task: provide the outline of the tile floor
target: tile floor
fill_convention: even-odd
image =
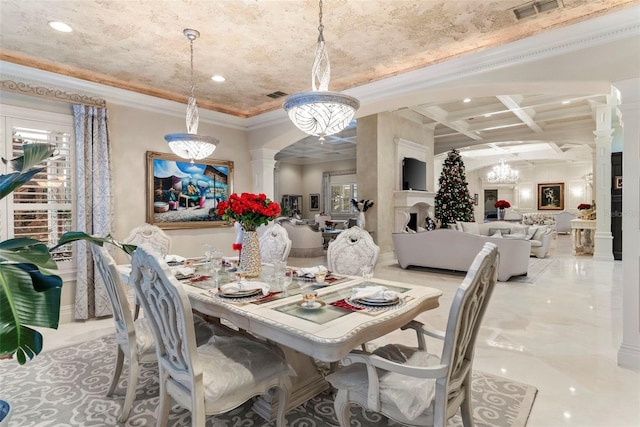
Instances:
[[[486,314],[476,351],[475,369],[534,385],[539,391],[528,423],[529,427],[578,426],[583,427],[640,427],[640,373],[617,367],[616,358],[621,339],[622,262],[597,262],[586,256],[572,256],[570,236],[560,235],[553,243],[549,256],[554,262],[533,284],[506,282],[498,283]],[[401,270],[394,261],[380,261],[376,268],[375,277],[404,281],[435,287],[444,291],[440,308],[419,316],[418,320],[433,327],[444,329],[451,299],[463,276],[413,270]],[[56,331],[48,330],[45,335],[45,349],[59,347],[112,332],[112,319],[65,324]],[[388,342],[413,342],[411,332],[397,331],[378,340],[377,344]],[[290,259],[289,264],[296,266],[310,266],[325,262],[317,259]]]

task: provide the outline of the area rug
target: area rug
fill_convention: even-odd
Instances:
[[[553,264],[554,260],[546,258],[541,259],[533,257],[529,261],[527,275],[511,277],[507,282],[533,283]]]
[[[116,421],[123,402],[127,381],[122,379],[113,397],[106,397],[115,360],[115,340],[111,335],[76,345],[41,354],[22,367],[14,361],[0,361],[0,397],[8,400],[14,405],[9,426],[23,427],[40,426],[144,426],[155,425],[155,409],[158,403],[157,364],[142,365],[135,404],[125,425]],[[473,376],[473,412],[476,426],[522,427],[526,425],[537,391],[535,387],[476,371]],[[333,407],[332,393],[327,392],[288,412],[287,419],[289,427],[325,427],[338,426]],[[265,421],[251,409],[253,401],[249,402],[221,416],[208,417],[206,426],[211,427],[251,426],[273,427],[275,423]],[[352,410],[352,425],[376,427],[401,425],[353,405]],[[168,426],[191,426],[190,413],[174,405],[171,411]],[[458,414],[447,425],[454,427],[462,426],[461,420]],[[126,379],[127,369],[126,364],[122,377]]]

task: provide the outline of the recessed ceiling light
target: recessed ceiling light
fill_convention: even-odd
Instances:
[[[51,21],[48,23],[50,27],[58,31],[63,32],[72,32],[73,30],[70,26],[62,22],[56,21]]]
[[[211,77],[212,80],[216,82],[224,82],[226,80],[223,76],[219,75],[215,75]]]
[[[467,103],[471,102],[471,99],[470,98],[466,98],[462,101],[465,103]]]
[[[490,113],[486,113],[488,114],[484,114],[484,117],[491,117],[492,114]]]
[[[562,104],[568,104],[572,101],[568,100],[564,100],[566,101],[562,101]]]

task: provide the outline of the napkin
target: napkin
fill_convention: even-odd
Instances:
[[[324,266],[323,265],[319,265],[319,266],[307,268],[298,268],[297,271],[297,275],[300,277],[314,278],[316,273],[328,273],[328,269]]]
[[[179,255],[173,255],[169,254],[165,256],[165,261],[168,263],[172,262],[175,263],[179,263],[187,261],[185,260],[187,259]]]
[[[380,300],[391,301],[397,298],[398,296],[397,292],[388,290],[385,286],[369,286],[362,288],[353,288],[353,299],[375,299]]]
[[[189,276],[194,274],[195,273],[195,269],[190,267],[180,267],[173,270],[174,274],[174,275],[179,276],[177,275],[184,276]]]
[[[261,289],[263,294],[266,295],[269,290],[268,284],[262,282],[248,281],[244,281],[242,282],[234,282],[226,284],[220,287],[223,293],[234,293],[244,291],[248,291],[257,289]]]

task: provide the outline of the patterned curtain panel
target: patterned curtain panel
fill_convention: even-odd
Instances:
[[[111,186],[111,160],[107,124],[107,109],[82,105],[73,105],[74,114],[76,145],[77,204],[76,215],[77,230],[93,235],[104,236],[111,233],[113,220]],[[76,242],[77,275],[75,309],[75,319],[87,319],[111,314],[111,307],[104,287],[98,274],[94,276],[94,263],[87,242]]]

